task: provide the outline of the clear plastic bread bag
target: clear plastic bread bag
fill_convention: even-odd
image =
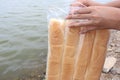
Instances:
[[[74,11],[87,6],[85,6],[79,2],[75,2],[73,3],[81,5],[79,7],[75,6],[67,7],[64,6],[60,7],[53,6],[49,8],[48,13],[48,18],[47,16],[48,22],[48,51],[47,66],[47,70],[46,75],[47,80],[67,80],[83,78],[81,79],[84,80],[84,78],[86,78],[85,80],[91,79],[92,80],[96,80],[98,79],[100,75],[101,69],[103,65],[105,57],[105,53],[107,46],[106,46],[109,39],[109,31],[107,30],[102,30],[92,31],[85,34],[80,34],[79,32],[83,29],[79,27],[75,28],[68,28],[69,23],[76,21],[81,21],[79,22],[87,21],[85,20],[78,19],[66,20],[65,18],[70,12],[72,16],[73,14],[74,16]],[[92,79],[94,78],[94,76],[96,77],[96,79]],[[99,64],[96,63],[99,62]],[[92,68],[94,67],[95,69]],[[68,69],[69,67],[69,71]],[[93,75],[95,74],[97,75]],[[95,71],[96,70],[98,71]]]

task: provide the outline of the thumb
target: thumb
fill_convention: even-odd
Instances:
[[[91,6],[100,6],[103,5],[99,3],[92,0],[82,0],[82,4],[88,7]]]

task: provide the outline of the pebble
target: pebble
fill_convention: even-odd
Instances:
[[[112,74],[108,74],[102,73],[100,79],[101,80],[112,80],[113,76]]]
[[[113,49],[112,48],[108,48],[108,51],[112,51]]]
[[[116,75],[111,79],[114,80],[120,80],[120,75]]]
[[[103,72],[107,73],[112,69],[115,64],[117,60],[116,58],[112,57],[107,57],[105,61],[104,67],[103,68]]]
[[[101,79],[99,80],[120,80],[120,31],[112,30],[111,31],[111,35],[108,47],[107,53],[107,57],[110,57],[111,56],[116,58],[117,60],[115,64],[114,63],[114,67],[113,65],[111,69],[107,71],[109,73],[105,73],[105,66],[103,70],[104,70],[101,76]],[[113,63],[112,61],[108,61],[108,62],[112,62]]]
[[[119,59],[116,64],[111,71],[113,74],[119,74],[120,76],[120,59]]]
[[[116,48],[115,52],[118,53],[120,53],[120,48]]]

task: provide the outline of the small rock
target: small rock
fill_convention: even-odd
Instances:
[[[112,74],[108,74],[102,73],[100,79],[101,80],[112,80],[113,76]]]
[[[116,58],[112,57],[107,57],[105,61],[104,67],[103,68],[103,72],[108,73],[112,68],[115,64],[116,62]]]
[[[116,48],[115,52],[118,53],[120,53],[120,48]]]
[[[116,44],[118,48],[119,46],[120,48],[120,44]]]
[[[112,48],[108,48],[108,51],[112,51],[113,49]]]
[[[110,46],[113,47],[116,45],[113,43],[111,43]]]
[[[115,75],[112,80],[120,80],[120,76],[119,75]]]
[[[38,77],[41,77],[41,75],[38,75]]]
[[[120,76],[120,61],[119,59],[111,71],[113,74],[119,74]]]

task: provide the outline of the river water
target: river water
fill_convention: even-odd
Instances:
[[[67,2],[63,0],[59,1],[49,0],[42,1],[44,0],[0,0],[0,80],[16,80],[16,77],[18,77],[22,75],[26,72],[28,71],[28,75],[30,70],[31,71],[43,67],[46,63],[47,48],[48,42],[47,44],[48,38],[47,38],[48,31],[47,22],[47,18],[46,20],[47,15],[46,13],[48,9],[48,7],[55,5],[57,6],[57,3],[59,7],[65,3]],[[45,70],[45,65],[44,68]]]
[[[54,6],[65,7],[62,5],[68,5],[71,0],[57,0],[59,1],[51,0],[9,0],[0,0],[0,80],[16,80],[16,78],[22,75],[27,72],[28,75],[31,70],[31,72],[41,68],[44,67],[45,70],[45,67],[46,62],[48,39],[47,33],[48,35],[47,18],[46,20],[47,15],[46,13],[48,9],[49,8]]]

